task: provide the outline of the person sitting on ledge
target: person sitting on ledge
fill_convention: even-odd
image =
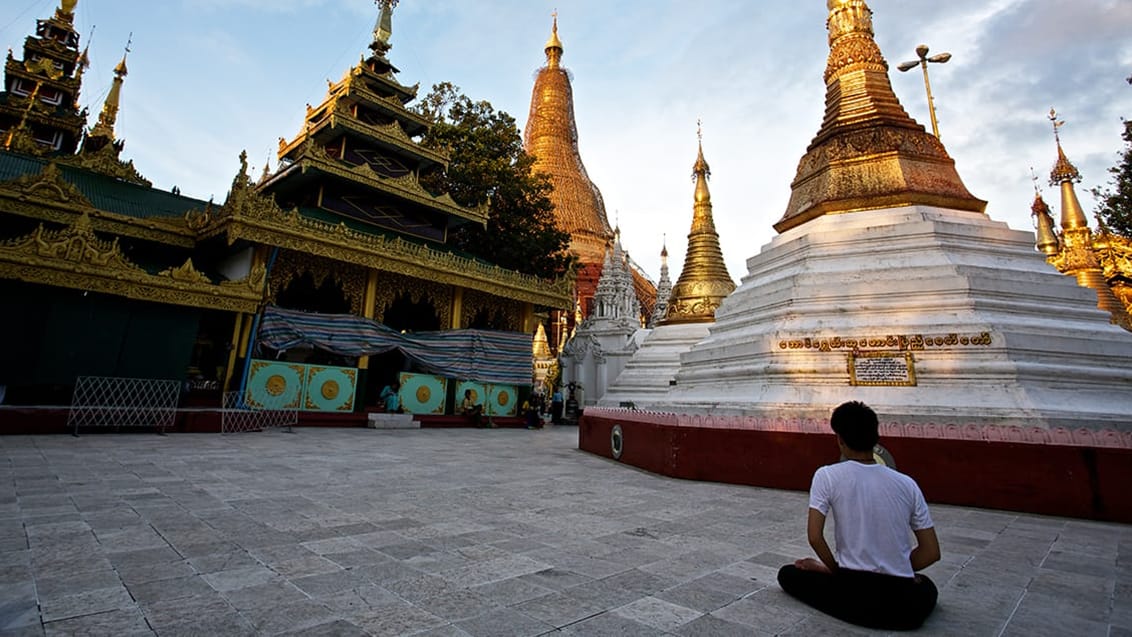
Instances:
[[[481,423],[482,405],[476,404],[472,395],[472,389],[467,389],[464,393],[464,398],[461,404],[461,412],[469,421],[474,427],[482,427]]]
[[[874,410],[859,402],[846,402],[835,409],[830,422],[845,461],[817,469],[810,490],[807,529],[808,542],[819,558],[804,558],[781,568],[777,579],[784,592],[825,613],[852,624],[884,630],[907,630],[919,628],[935,607],[938,593],[935,585],[927,576],[916,573],[940,559],[940,547],[923,493],[913,479],[875,461],[872,451],[878,440],[878,420]],[[829,515],[835,519],[836,558],[824,537],[824,523]]]
[[[395,380],[391,384],[384,387],[381,392],[379,397],[383,401],[385,413],[404,413],[400,403],[400,397],[399,395],[400,385],[399,381]]]

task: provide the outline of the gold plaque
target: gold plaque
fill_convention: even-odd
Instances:
[[[917,385],[913,354],[907,351],[857,351],[848,354],[848,368],[851,386],[874,386],[909,387]]]
[[[504,407],[508,404],[510,400],[508,392],[502,389],[497,395],[497,403],[502,407]]]
[[[339,395],[339,386],[337,382],[333,380],[328,380],[321,386],[321,394],[324,399],[329,400],[333,400]]]
[[[429,387],[423,385],[417,388],[415,395],[418,402],[422,404],[427,403],[431,396],[431,392]]]

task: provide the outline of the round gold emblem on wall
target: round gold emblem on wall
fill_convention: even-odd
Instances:
[[[506,406],[510,401],[509,395],[507,391],[503,390],[497,394],[497,401],[500,406]]]
[[[421,385],[416,391],[416,398],[419,403],[425,403],[429,400],[431,396],[431,392],[428,386]]]
[[[275,397],[282,395],[286,389],[287,383],[285,378],[281,375],[275,374],[268,378],[265,384],[266,392]]]
[[[321,388],[321,394],[324,399],[329,400],[333,400],[339,395],[339,386],[337,382],[332,380],[324,382]]]

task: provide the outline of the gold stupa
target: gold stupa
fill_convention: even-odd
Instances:
[[[874,39],[870,9],[864,0],[828,0],[830,52],[824,77],[827,85],[825,115],[822,126],[799,163],[786,213],[774,226],[780,233],[822,215],[919,204],[983,213],[986,203],[968,193],[943,145],[905,112],[892,90],[886,62]]]
[[[1128,330],[1132,330],[1132,300],[1127,282],[1132,279],[1132,241],[1110,234],[1102,227],[1097,235],[1092,232],[1074,189],[1074,184],[1082,180],[1079,171],[1070,161],[1061,146],[1058,131],[1063,122],[1058,120],[1055,112],[1051,109],[1050,118],[1053,123],[1058,157],[1050,175],[1050,184],[1060,188],[1061,200],[1061,235],[1056,234],[1049,207],[1037,193],[1032,209],[1037,223],[1036,246],[1059,271],[1076,279],[1079,285],[1093,289],[1097,295],[1097,307],[1112,314],[1112,322]]]
[[[688,246],[682,271],[670,295],[662,324],[713,322],[715,318],[715,312],[724,298],[734,292],[735,286],[726,268],[713,218],[711,198],[708,183],[710,168],[703,155],[702,134],[698,133],[700,137],[697,158],[693,168],[693,177],[696,182],[692,223],[688,238]]]
[[[612,233],[600,192],[589,178],[579,153],[571,84],[569,74],[560,64],[564,49],[558,36],[557,19],[555,15],[551,36],[545,47],[546,65],[539,70],[533,90],[530,110],[524,133],[524,149],[536,159],[534,170],[548,175],[554,187],[551,197],[559,227],[572,236],[571,249],[584,264],[601,264]]]

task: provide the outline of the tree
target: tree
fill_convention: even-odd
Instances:
[[[1108,169],[1111,177],[1105,188],[1097,187],[1090,191],[1097,200],[1096,216],[1112,231],[1127,237],[1132,237],[1132,121],[1125,120],[1122,137],[1125,143],[1125,149],[1120,153],[1121,159],[1118,164]],[[1132,85],[1132,76],[1127,80]]]
[[[488,101],[474,101],[461,93],[458,87],[446,82],[434,86],[431,92],[416,104],[416,111],[432,120],[433,126],[422,140],[422,146],[447,152],[451,158],[447,172],[436,171],[422,176],[423,185],[435,191],[447,191],[460,205],[473,206],[490,199],[490,213],[487,228],[470,224],[457,229],[450,237],[450,242],[458,248],[502,267],[546,278],[555,278],[565,275],[575,267],[575,258],[568,250],[571,236],[559,228],[554,220],[554,207],[549,197],[553,187],[545,176],[532,171],[534,159],[523,151],[521,137],[513,117],[505,112],[496,111]]]

